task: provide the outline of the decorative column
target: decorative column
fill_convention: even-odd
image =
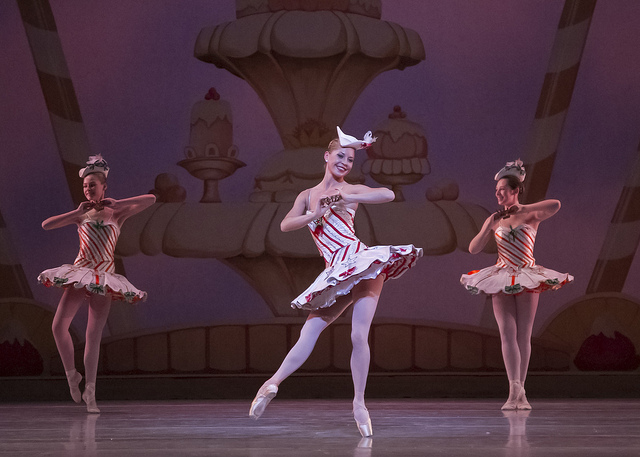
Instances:
[[[335,127],[342,124],[362,90],[381,72],[419,64],[425,57],[421,39],[415,32],[381,19],[381,0],[236,0],[237,20],[200,30],[195,47],[195,56],[243,78],[253,87],[270,112],[285,149],[274,153],[267,151],[261,169],[255,177],[255,188],[248,201],[202,205],[196,203],[164,204],[154,212],[146,212],[128,220],[117,250],[123,255],[139,254],[216,259],[235,269],[263,298],[274,317],[303,315],[289,304],[323,269],[324,263],[306,230],[283,233],[279,227],[299,191],[317,185],[324,175],[323,152],[336,133]],[[477,205],[457,201],[458,185],[452,182],[436,189],[432,198],[413,202],[398,202],[386,205],[362,205],[355,220],[358,237],[367,245],[412,243],[423,248],[425,255],[442,255],[465,247],[489,213]],[[375,149],[368,170],[380,180],[388,180],[402,198],[401,186],[413,184],[429,173],[426,138],[420,126],[407,120],[399,108],[380,128],[381,150]],[[200,179],[210,179],[194,166],[232,150],[230,109],[214,95],[212,99],[199,102],[192,113],[190,146],[186,149],[187,158],[179,163]],[[365,176],[355,168],[350,174],[350,182],[362,182]],[[206,190],[204,201],[219,201],[219,197],[209,198]]]
[[[640,356],[637,351],[640,346],[640,302],[635,298],[624,295],[622,292],[640,243],[640,145],[614,212],[612,219],[584,296],[574,301],[550,321],[542,335],[546,339],[559,341],[567,345],[571,350],[574,364],[577,369],[584,371],[636,371],[640,365]]]
[[[640,242],[640,144],[634,162],[630,169],[630,173],[624,186],[614,213],[601,250],[586,291],[587,294],[601,292],[622,292],[625,283]]]
[[[69,72],[51,7],[48,0],[17,0],[45,100],[66,178],[73,201],[77,207],[84,199],[81,183],[78,179],[78,170],[83,167],[91,151],[75,91]]]
[[[417,33],[390,22],[381,21],[381,0],[344,0],[332,1],[286,0],[236,0],[236,21],[202,29],[196,41],[194,54],[199,59],[225,69],[248,82],[263,101],[275,124],[285,149],[267,159],[256,179],[256,191],[251,200],[258,202],[292,200],[297,192],[317,184],[323,173],[322,153],[335,134],[335,125],[342,125],[358,96],[377,75],[385,71],[415,65],[425,58],[422,42]]]
[[[550,180],[560,139],[571,100],[582,56],[595,6],[597,0],[566,0],[562,13],[551,54],[550,60],[537,107],[533,124],[529,132],[524,151],[523,159],[527,173],[527,183],[522,203],[531,203],[544,199]]]

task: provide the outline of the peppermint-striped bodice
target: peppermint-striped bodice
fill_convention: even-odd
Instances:
[[[498,260],[496,265],[500,267],[511,267],[515,268],[532,267],[536,264],[533,255],[536,234],[536,230],[528,224],[522,224],[515,227],[498,227],[495,232],[495,238],[498,249]]]
[[[355,235],[354,222],[355,210],[336,205],[328,208],[323,217],[308,224],[315,243],[327,266],[332,266],[343,261],[353,254],[367,248]]]
[[[114,252],[118,237],[120,233],[120,228],[115,222],[109,221],[97,221],[89,219],[84,219],[78,227],[78,231],[80,240],[80,249],[77,257],[74,262],[74,265],[111,273],[115,271],[114,260]]]

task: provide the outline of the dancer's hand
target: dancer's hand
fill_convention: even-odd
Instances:
[[[513,214],[519,211],[520,210],[520,206],[516,204],[508,208],[499,210],[493,214],[493,220],[496,221],[502,219],[507,219]]]
[[[324,207],[329,206],[339,201],[343,198],[341,195],[339,190],[338,189],[338,193],[328,196],[321,198],[320,201],[323,205]]]
[[[82,202],[81,206],[82,206],[85,213],[92,209],[96,210],[98,212],[102,211],[106,207],[115,205],[116,200],[111,198],[107,198],[97,202],[93,201]]]
[[[322,195],[318,200],[315,207],[313,212],[311,214],[312,220],[316,220],[321,218],[324,214],[329,204],[328,199],[331,197]]]
[[[338,199],[339,200],[341,200],[343,204],[348,204],[357,203],[354,198],[356,194],[352,192],[347,186],[344,187],[340,189],[337,189],[338,195],[337,193]]]
[[[94,202],[89,201],[85,201],[81,203],[80,204],[76,210],[76,212],[82,215],[91,210],[94,206]]]

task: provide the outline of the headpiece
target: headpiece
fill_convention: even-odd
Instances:
[[[372,132],[368,131],[364,136],[364,140],[359,140],[352,136],[345,134],[337,125],[337,130],[339,142],[341,147],[346,148],[363,149],[370,147],[378,138],[372,136]]]
[[[515,162],[507,162],[505,166],[495,175],[494,179],[497,181],[509,175],[512,175],[518,178],[521,183],[525,180],[526,172],[523,163],[519,158]]]
[[[82,179],[91,173],[95,173],[99,172],[104,174],[105,178],[108,176],[109,171],[109,167],[105,159],[99,154],[94,156],[90,156],[87,162],[87,166],[79,171],[79,175]]]

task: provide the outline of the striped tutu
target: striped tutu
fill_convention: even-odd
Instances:
[[[308,224],[314,241],[325,261],[326,268],[307,289],[292,301],[292,307],[311,310],[328,307],[335,303],[337,298],[348,294],[356,284],[363,280],[373,279],[382,274],[385,276],[385,280],[398,278],[416,263],[417,259],[423,255],[422,249],[412,245],[384,246],[368,247],[355,236],[354,223],[355,210],[348,208],[340,210],[338,205],[329,208],[322,218]]]
[[[84,219],[78,227],[80,242],[80,249],[73,265],[67,264],[43,271],[38,277],[38,281],[48,287],[53,287],[85,289],[88,294],[110,295],[112,299],[132,303],[146,300],[147,293],[138,289],[129,282],[126,277],[115,273],[114,256],[115,248],[120,231],[119,226],[113,221],[96,221],[89,219]]]
[[[516,227],[498,227],[495,232],[495,238],[498,248],[498,262],[494,265],[480,270],[472,271],[461,276],[460,282],[470,293],[475,294],[483,293],[489,295],[501,293],[515,295],[524,292],[541,292],[547,290],[556,290],[574,280],[571,275],[546,268],[536,264],[533,252],[537,231],[528,224],[522,224]]]

